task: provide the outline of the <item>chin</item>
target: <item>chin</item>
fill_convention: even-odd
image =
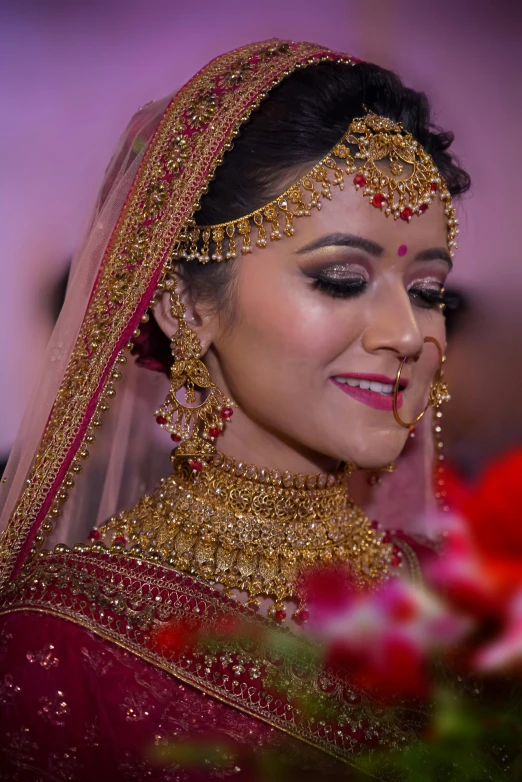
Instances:
[[[404,431],[382,432],[375,432],[360,441],[353,441],[345,444],[341,451],[340,460],[352,463],[362,469],[376,469],[384,467],[395,461],[400,455],[406,443],[408,432]]]

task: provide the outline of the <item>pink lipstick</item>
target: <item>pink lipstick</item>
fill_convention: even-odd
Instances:
[[[375,409],[383,410],[391,412],[393,408],[393,391],[396,379],[384,375],[372,374],[351,373],[349,374],[340,374],[330,378],[335,385],[348,395],[360,402]],[[397,400],[397,406],[400,410],[403,403],[403,391],[410,381],[401,378]]]

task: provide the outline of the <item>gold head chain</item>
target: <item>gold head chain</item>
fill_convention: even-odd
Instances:
[[[295,231],[294,222],[296,218],[310,215],[313,209],[321,210],[322,199],[332,200],[332,188],[345,189],[345,175],[353,176],[353,183],[369,200],[369,204],[386,215],[406,222],[425,213],[437,195],[445,205],[448,251],[453,255],[459,230],[455,211],[446,182],[438,171],[432,158],[401,124],[372,113],[352,121],[347,132],[328,154],[305,175],[277,198],[264,206],[238,219],[212,225],[197,225],[193,218],[178,246],[175,259],[196,260],[202,262],[230,260],[237,256],[239,238],[241,254],[252,253],[252,232],[257,231],[255,246],[265,248],[269,241],[278,241],[284,236],[292,236]],[[383,165],[383,160],[388,162],[389,175]],[[346,161],[344,169],[339,161]]]

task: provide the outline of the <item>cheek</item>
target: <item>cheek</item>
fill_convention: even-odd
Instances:
[[[281,279],[276,282],[267,274],[258,276],[253,280],[246,279],[238,288],[238,307],[242,313],[237,336],[248,354],[255,354],[269,362],[289,362],[295,368],[299,366],[325,368],[346,348],[346,312],[329,298],[313,290],[300,274],[295,277],[280,275]]]

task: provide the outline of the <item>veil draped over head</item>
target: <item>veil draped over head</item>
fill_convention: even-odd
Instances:
[[[135,502],[169,472],[170,441],[155,423],[153,413],[167,392],[166,376],[137,366],[129,352],[133,335],[150,304],[167,261],[235,135],[272,88],[296,69],[326,60],[354,65],[358,60],[312,44],[273,40],[241,48],[214,59],[173,96],[148,104],[136,114],[123,135],[108,168],[87,234],[74,259],[66,299],[5,473],[0,500],[0,587],[10,582],[39,548],[84,541],[92,527]],[[367,512],[387,526],[406,528],[421,522],[432,501],[432,444],[429,422],[424,421],[400,458],[396,472],[387,476],[368,501]]]

